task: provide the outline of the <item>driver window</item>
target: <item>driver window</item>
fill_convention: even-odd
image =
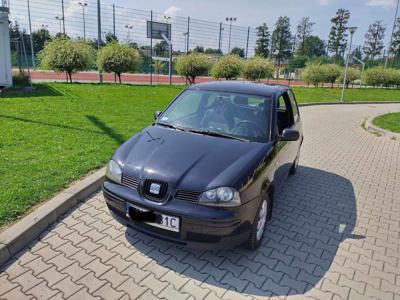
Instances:
[[[280,96],[278,101],[277,118],[277,125],[279,134],[282,134],[283,130],[287,128],[290,128],[294,124],[290,101],[289,97],[287,93],[285,93]]]

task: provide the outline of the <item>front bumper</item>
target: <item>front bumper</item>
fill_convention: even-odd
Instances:
[[[249,236],[252,224],[254,221],[260,201],[254,200],[247,203],[239,207],[229,208],[221,208],[209,207],[183,201],[172,199],[163,204],[156,203],[143,198],[136,190],[107,181],[103,185],[103,193],[107,204],[114,218],[122,224],[133,228],[148,235],[192,248],[202,249],[217,248],[225,248],[237,246],[245,242]],[[126,202],[160,213],[174,216],[180,218],[180,232],[175,232],[155,227],[144,223],[133,221],[126,216]]]

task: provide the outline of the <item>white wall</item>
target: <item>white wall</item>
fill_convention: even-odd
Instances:
[[[0,86],[8,87],[12,85],[11,58],[10,44],[9,31],[9,22],[8,13],[0,11]]]

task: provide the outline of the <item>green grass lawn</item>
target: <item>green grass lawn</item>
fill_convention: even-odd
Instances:
[[[152,122],[154,111],[163,109],[184,87],[180,86],[171,87],[165,86],[152,87],[146,86],[79,84],[50,83],[36,85],[36,91],[32,94],[10,91],[0,95],[0,226],[4,225],[27,213],[36,204],[50,197],[75,180],[80,178],[90,171],[104,165],[121,143]],[[338,101],[341,89],[295,87],[295,93],[300,103],[309,102]],[[400,100],[400,90],[350,89],[346,93],[347,99],[362,101]]]
[[[379,127],[396,133],[400,133],[400,113],[390,113],[383,115],[379,116],[373,120],[373,124]]]
[[[345,93],[345,102],[366,101],[400,101],[400,89],[384,89],[362,88],[363,89],[355,88],[348,88]],[[301,103],[305,103],[310,102],[314,103],[321,102],[337,102],[340,100],[341,92],[341,88],[332,88],[326,87],[322,88],[294,87],[293,89],[297,100]]]

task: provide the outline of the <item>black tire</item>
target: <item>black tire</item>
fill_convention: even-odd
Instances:
[[[265,229],[267,225],[267,222],[270,220],[271,216],[272,203],[269,198],[267,198],[261,202],[254,221],[252,227],[249,237],[244,246],[248,249],[251,250],[255,250],[260,247],[261,244],[265,233]],[[262,234],[258,239],[257,234],[257,229],[262,208],[264,201],[266,205],[267,210],[265,216],[265,221]]]

